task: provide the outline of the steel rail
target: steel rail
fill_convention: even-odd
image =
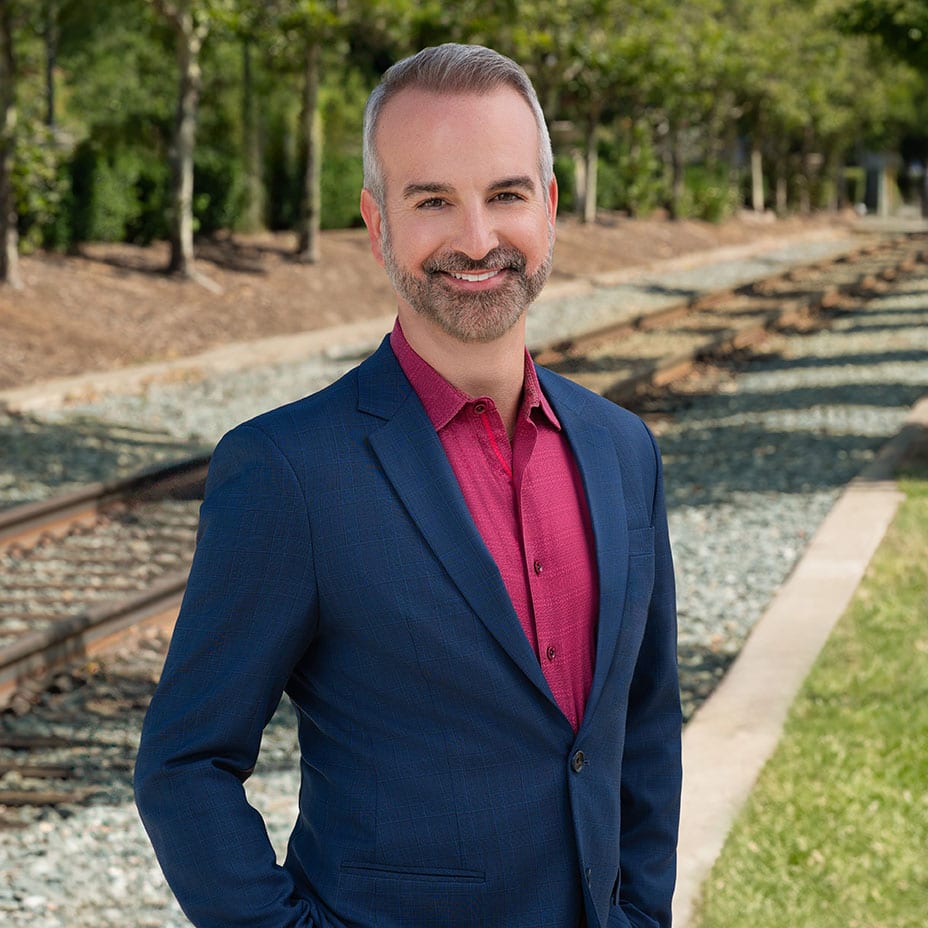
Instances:
[[[48,676],[52,671],[76,659],[86,657],[108,646],[122,633],[137,626],[154,622],[171,622],[176,617],[186,585],[187,570],[159,578],[146,590],[114,602],[106,602],[90,608],[79,614],[58,619],[49,628],[24,635],[0,650],[0,705],[27,681]]]
[[[91,483],[55,497],[0,510],[0,548],[16,545],[23,547],[33,544],[44,536],[62,532],[77,524],[88,523],[96,519],[106,506],[125,499],[144,499],[155,493],[162,495],[197,492],[204,482],[210,455],[201,454],[190,458],[151,467],[125,478]]]

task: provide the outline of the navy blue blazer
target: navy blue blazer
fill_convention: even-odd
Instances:
[[[574,928],[583,910],[590,928],[669,927],[681,778],[674,589],[658,452],[651,435],[636,416],[558,376],[539,368],[540,381],[567,435],[582,474],[595,537],[600,596],[594,680],[580,731],[575,734],[552,696],[493,561],[476,529],[435,431],[386,341],[372,357],[327,389],[237,427],[220,442],[212,460],[189,584],[162,678],[144,725],[135,778],[139,809],[169,883],[192,922],[202,928],[320,926],[324,928]],[[256,764],[262,731],[286,691],[298,716],[302,779],[298,814],[284,867],[278,867],[259,814],[247,804],[241,785]]]

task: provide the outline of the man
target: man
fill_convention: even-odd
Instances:
[[[195,561],[168,659],[143,732],[136,779],[139,807],[169,882],[192,921],[199,926],[453,927],[558,928],[670,925],[680,778],[673,580],[658,453],[641,421],[605,400],[533,365],[524,348],[525,313],[550,269],[557,199],[548,134],[532,86],[519,66],[486,48],[448,45],[426,50],[389,70],[368,103],[365,119],[365,187],[360,201],[374,256],[387,269],[398,298],[397,326],[373,356],[328,389],[236,428],[220,442],[211,465]],[[262,731],[286,691],[298,715],[302,780],[299,813],[283,868],[277,866],[260,817],[245,801],[242,785],[256,763]]]

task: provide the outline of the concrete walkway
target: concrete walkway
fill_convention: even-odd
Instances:
[[[687,928],[692,922],[700,888],[723,845],[733,821],[779,739],[789,707],[834,626],[846,608],[902,499],[893,478],[898,462],[910,445],[928,430],[928,396],[913,407],[906,425],[858,478],[851,482],[821,525],[791,575],[754,628],[742,651],[715,691],[686,725],[683,740],[684,776],[677,887],[674,906],[674,928]]]

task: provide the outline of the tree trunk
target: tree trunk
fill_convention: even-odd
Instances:
[[[826,198],[825,207],[832,212],[838,212],[844,205],[844,195],[842,179],[842,169],[843,165],[841,151],[835,147],[830,147],[825,162],[824,174],[826,187]]]
[[[751,156],[751,174],[752,208],[755,213],[763,213],[765,208],[764,193],[763,159],[761,150],[756,143],[752,145]]]
[[[571,155],[574,167],[574,212],[577,218],[582,220],[586,213],[587,173],[587,163],[584,152],[580,148],[576,147],[571,150]]]
[[[188,277],[193,277],[194,248],[193,243],[193,214],[194,154],[201,81],[199,55],[208,30],[204,24],[196,25],[190,11],[181,11],[173,18],[177,39],[177,54],[180,78],[174,132],[172,159],[172,199],[169,272]]]
[[[13,38],[11,0],[0,0],[0,284],[6,283],[17,289],[22,286],[19,272],[17,215],[12,185],[12,176],[17,115],[15,96],[16,65]]]
[[[675,124],[671,124],[670,133],[670,145],[672,178],[670,212],[672,219],[678,219],[682,217],[685,188],[684,161],[682,135]]]
[[[321,47],[318,41],[308,38],[305,51],[303,96],[301,118],[301,125],[305,151],[305,163],[298,233],[297,258],[305,263],[317,263],[320,256],[319,246],[322,142],[322,129],[318,103],[320,76]]]
[[[775,156],[775,166],[776,174],[774,194],[774,208],[777,215],[781,217],[788,213],[789,205],[789,151],[780,149]]]
[[[588,127],[586,142],[585,163],[585,185],[582,220],[586,224],[591,224],[595,222],[597,213],[598,172],[598,141],[597,137],[598,121],[598,112],[591,115]]]
[[[798,179],[799,183],[799,209],[801,214],[806,216],[811,214],[813,206],[813,192],[815,181],[815,169],[812,156],[813,142],[811,130],[807,127],[804,137],[800,155]]]
[[[243,144],[246,185],[246,200],[242,224],[243,230],[253,232],[264,228],[265,194],[262,173],[261,138],[255,103],[252,63],[252,41],[246,37],[242,43],[243,83],[242,111],[243,123]]]
[[[46,124],[50,129],[54,129],[56,124],[56,95],[55,72],[57,61],[58,33],[58,0],[46,0],[44,33],[45,59],[46,109]]]

